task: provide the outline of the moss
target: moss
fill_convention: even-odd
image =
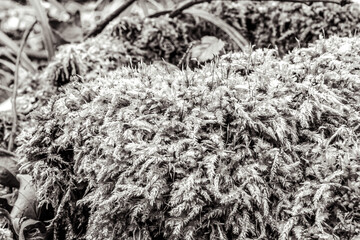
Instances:
[[[61,86],[69,82],[81,79],[87,81],[123,66],[137,67],[139,63],[152,63],[156,61],[165,61],[175,65],[178,65],[192,42],[199,40],[205,35],[215,36],[226,41],[226,51],[239,50],[228,35],[216,26],[203,20],[197,20],[186,14],[173,19],[166,16],[151,19],[147,18],[143,19],[135,16],[124,18],[118,23],[112,23],[113,27],[96,37],[88,39],[82,43],[62,46],[54,60],[44,71],[40,78],[56,86]],[[264,3],[244,2],[225,3],[220,1],[216,1],[212,3],[199,5],[207,11],[222,19],[239,31],[256,49],[265,48],[276,48],[281,56],[298,47],[306,47],[323,36],[327,37],[337,35],[344,37],[353,36],[359,30],[360,12],[355,3],[341,7],[335,4],[316,3],[309,5],[297,3],[269,2]],[[194,62],[190,62],[191,67],[198,66]]]
[[[206,10],[214,13],[229,24],[234,27],[256,48],[277,48],[281,56],[298,47],[307,47],[323,36],[327,38],[336,35],[343,37],[350,37],[356,35],[360,28],[359,20],[360,12],[358,4],[348,4],[344,6],[330,3],[315,3],[309,4],[286,2],[253,2],[249,1],[245,2],[240,1],[231,3],[216,1],[207,6],[203,5]],[[197,27],[197,31],[204,35],[206,31],[210,35],[220,36],[224,39],[229,38],[220,30],[210,26],[202,27],[205,23],[200,23]]]
[[[359,210],[359,152],[354,146],[359,145],[359,91],[360,81],[356,66],[359,61],[360,38],[332,38],[319,41],[311,47],[297,50],[280,60],[274,50],[257,50],[253,52],[227,55],[199,70],[169,72],[156,66],[143,65],[136,70],[125,67],[84,83],[72,83],[65,87],[65,92],[53,97],[49,104],[35,114],[38,124],[31,132],[22,134],[23,144],[18,152],[22,155],[22,169],[31,173],[38,188],[38,196],[42,204],[50,202],[55,209],[62,209],[56,218],[67,239],[78,237],[89,239],[237,239],[256,239],[263,237],[270,239],[285,239],[289,236],[296,239],[317,238],[333,235],[349,239],[359,233],[359,219],[353,214]],[[83,214],[90,216],[80,228],[76,227]]]

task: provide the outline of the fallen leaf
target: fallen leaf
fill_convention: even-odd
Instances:
[[[225,44],[223,41],[215,37],[211,36],[204,36],[199,44],[194,46],[191,50],[191,57],[196,59],[200,62],[204,62],[210,60],[212,60],[215,56],[219,55],[220,51],[224,48]]]
[[[14,207],[10,214],[11,218],[13,219],[25,217],[33,219],[38,219],[37,201],[35,188],[32,182],[32,178],[30,175],[24,174],[18,174],[16,179],[20,182],[20,186],[17,199],[15,202]]]

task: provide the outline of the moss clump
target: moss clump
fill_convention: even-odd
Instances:
[[[356,35],[360,29],[360,11],[359,4],[353,3],[342,6],[330,3],[313,3],[309,5],[303,3],[269,2],[236,1],[231,3],[220,1],[215,1],[207,6],[203,5],[206,10],[215,14],[237,29],[247,40],[257,48],[277,48],[280,54],[284,55],[298,46],[305,47],[319,39],[320,36],[330,37],[336,35],[343,37],[350,37]],[[215,34],[216,36],[220,37],[219,30],[208,24],[201,22],[193,32],[200,32],[204,35],[206,31],[211,35]],[[222,38],[228,38],[223,32]]]
[[[62,46],[55,58],[44,71],[41,78],[51,82],[52,85],[61,86],[71,82],[74,77],[76,81],[80,77],[86,80],[90,80],[108,72],[123,66],[136,66],[140,63],[150,63],[156,61],[165,61],[174,64],[178,64],[186,50],[191,40],[188,35],[187,23],[164,16],[154,19],[142,19],[135,16],[131,18],[124,18],[110,30],[106,31],[95,38],[91,38],[79,44],[70,44]]]
[[[112,29],[108,29],[97,37],[88,39],[82,43],[65,45],[60,50],[55,59],[44,72],[42,79],[50,80],[55,86],[61,86],[80,76],[86,80],[93,79],[102,74],[116,69],[120,66],[136,66],[141,62],[149,63],[160,60],[164,60],[175,65],[179,64],[191,42],[198,40],[207,35],[215,36],[224,40],[228,43],[225,48],[227,51],[234,50],[239,50],[228,35],[212,23],[201,20],[195,19],[189,15],[184,14],[172,19],[166,16],[145,19],[135,16],[122,19],[119,23],[114,23]],[[210,4],[203,4],[199,6],[230,24],[256,48],[277,48],[281,56],[299,46],[305,47],[317,40],[323,35],[327,37],[337,35],[344,37],[349,37],[358,32],[360,28],[360,10],[356,4],[349,4],[343,7],[336,4],[315,3],[310,6],[299,3],[268,3],[240,2],[225,3],[218,0]],[[189,64],[196,65],[193,61]]]
[[[208,64],[201,70],[169,73],[155,66],[142,66],[137,71],[125,67],[108,75],[85,83],[73,83],[65,88],[65,92],[52,98],[49,104],[35,115],[38,125],[29,133],[23,135],[24,143],[20,149],[22,169],[31,173],[38,189],[40,203],[50,203],[57,211],[55,230],[61,231],[60,239],[75,239],[257,239],[261,237],[268,239],[316,239],[336,236],[348,240],[359,233],[359,153],[360,115],[359,111],[360,93],[360,79],[356,65],[360,60],[360,38],[334,38],[322,40],[309,48],[299,49],[280,60],[274,50],[260,50],[223,56],[217,63]]]

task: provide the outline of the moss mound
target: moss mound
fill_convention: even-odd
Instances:
[[[175,71],[171,73],[154,66],[143,66],[136,70],[124,68],[86,83],[72,83],[65,88],[65,92],[52,98],[49,104],[35,114],[38,124],[31,132],[22,134],[24,143],[18,152],[22,155],[22,169],[31,173],[38,188],[38,196],[42,204],[50,203],[57,210],[54,222],[55,234],[61,239],[286,239],[330,239],[334,236],[349,240],[360,233],[359,199],[360,165],[359,139],[360,129],[360,78],[359,74],[360,50],[360,38],[333,38],[322,40],[309,48],[299,49],[280,60],[273,49],[227,55],[197,71]]]
[[[69,82],[77,76],[87,79],[94,79],[100,74],[116,69],[120,66],[137,66],[140,62],[150,63],[163,60],[172,64],[178,65],[192,42],[196,41],[207,35],[215,36],[227,41],[226,51],[239,50],[228,35],[213,24],[201,19],[196,19],[187,14],[172,18],[162,16],[155,18],[142,18],[135,16],[124,18],[118,23],[95,38],[91,38],[79,44],[70,44],[62,47],[52,63],[46,68],[41,79],[49,80],[55,85],[60,86]],[[360,29],[360,9],[358,5],[352,3],[342,7],[336,4],[315,3],[309,6],[301,3],[272,3],[237,2],[227,3],[216,1],[210,4],[202,4],[198,6],[222,19],[232,26],[250,42],[256,48],[277,48],[281,56],[299,46],[305,47],[317,40],[323,35],[327,37],[337,35],[344,37],[354,36]],[[195,61],[189,63],[196,66]]]
[[[44,81],[49,81],[54,85],[61,86],[72,81],[77,81],[79,77],[90,80],[114,70],[122,66],[136,66],[140,63],[150,63],[156,61],[165,61],[173,64],[177,64],[183,56],[191,40],[188,35],[187,24],[177,19],[171,19],[167,16],[163,16],[155,19],[141,19],[136,16],[123,19],[111,29],[107,29],[104,33],[78,44],[70,44],[62,46],[55,58],[44,71],[41,77]]]
[[[234,2],[215,1],[207,6],[203,5],[206,10],[215,14],[237,29],[252,44],[257,48],[278,48],[279,54],[284,55],[295,48],[300,47],[307,47],[309,43],[314,43],[321,35],[326,37],[337,35],[343,37],[350,37],[357,34],[360,29],[360,8],[358,4],[348,4],[344,6],[330,3],[314,3],[310,4],[285,2],[253,2],[249,1],[245,2],[240,1]],[[204,22],[194,30],[199,32],[204,32],[208,31],[208,34],[220,37],[219,30],[206,23],[203,29]],[[224,33],[221,38],[228,38]]]

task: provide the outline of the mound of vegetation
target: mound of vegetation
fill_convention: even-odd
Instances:
[[[63,93],[52,97],[49,103],[34,115],[38,123],[31,131],[23,134],[20,148],[22,171],[32,174],[40,204],[50,204],[55,210],[55,217],[51,225],[58,239],[312,239],[353,239],[360,234],[360,196],[359,125],[360,79],[359,75],[360,49],[359,38],[333,38],[322,40],[308,48],[298,49],[280,60],[275,50],[261,50],[224,56],[214,63],[206,64],[202,70],[169,72],[158,67],[142,65],[136,70],[125,67],[94,80],[83,83],[74,82],[67,85]]]
[[[162,16],[154,18],[142,18],[134,16],[130,18],[123,18],[120,22],[96,37],[77,44],[69,44],[61,46],[55,58],[44,70],[36,80],[37,91],[33,90],[29,93],[44,102],[57,91],[53,86],[61,86],[72,81],[91,80],[123,66],[137,66],[140,62],[151,63],[158,61],[164,61],[177,66],[189,64],[189,61],[182,60],[191,58],[191,44],[199,41],[205,36],[210,35],[226,41],[225,51],[238,50],[237,46],[233,43],[231,38],[214,24],[187,14],[183,14],[173,18]],[[310,5],[289,3],[268,3],[240,2],[226,3],[215,1],[208,5],[204,4],[200,5],[204,10],[225,21],[236,29],[252,44],[257,48],[277,47],[281,56],[298,46],[306,46],[318,39],[320,35],[331,36],[335,34],[342,36],[350,36],[359,30],[360,12],[358,5],[350,4],[341,7],[336,4],[315,3]],[[3,146],[8,146],[8,132],[10,124],[3,119],[0,119],[0,139]],[[197,63],[191,62],[192,67]],[[26,115],[23,119],[27,120]]]
[[[166,16],[163,16],[156,19],[141,20],[135,17],[131,18],[125,18],[111,30],[107,30],[95,38],[91,38],[79,44],[69,44],[61,47],[59,52],[54,59],[42,74],[41,79],[50,80],[53,85],[60,86],[70,82],[74,77],[79,76],[87,80],[93,79],[100,75],[116,69],[123,66],[137,66],[140,62],[148,63],[156,61],[163,61],[175,64],[179,62],[191,41],[187,34],[186,24],[176,19],[172,19]]]
[[[79,82],[92,80],[99,76],[102,76],[123,66],[131,66],[136,67],[140,62],[149,63],[157,61],[171,63],[178,63],[186,51],[191,40],[187,34],[189,31],[186,24],[176,19],[172,19],[166,16],[162,16],[156,19],[149,19],[145,21],[139,18],[125,18],[112,29],[80,43],[67,44],[60,47],[53,60],[47,65],[43,71],[35,76],[27,90],[22,90],[20,94],[28,100],[37,99],[26,105],[31,105],[27,112],[31,111],[39,105],[45,104],[52,95],[57,93],[59,87],[73,81]],[[9,141],[9,134],[11,130],[12,121],[11,112],[6,116],[0,116],[0,146],[7,148]],[[27,126],[31,123],[28,114],[20,114],[18,109],[18,114],[19,122]],[[17,140],[14,146],[19,146]],[[173,69],[177,67],[169,64]]]
[[[350,4],[343,6],[331,3],[314,3],[310,4],[285,2],[247,2],[237,1],[232,3],[221,1],[215,1],[208,5],[204,5],[204,9],[214,14],[234,27],[252,44],[257,48],[262,48],[277,47],[282,56],[298,46],[305,47],[319,39],[319,35],[327,37],[336,35],[344,37],[349,37],[357,34],[360,29],[360,9],[358,4]],[[195,32],[207,32],[211,35],[215,34],[219,36],[219,29],[207,23],[201,22]],[[226,34],[222,34],[222,38],[228,38]]]
[[[239,48],[232,39],[215,24],[189,14],[183,14],[173,18],[162,16],[154,18],[143,18],[136,16],[124,18],[118,23],[95,38],[91,38],[79,44],[72,44],[63,46],[53,62],[46,68],[43,79],[50,79],[57,87],[71,81],[71,76],[78,75],[86,79],[92,79],[101,74],[125,65],[137,66],[140,62],[151,63],[155,61],[164,61],[178,66],[185,56],[191,58],[191,54],[187,53],[192,43],[197,42],[207,35],[214,36],[227,42],[224,51],[239,50]],[[299,46],[307,46],[324,34],[326,37],[336,35],[349,38],[360,29],[360,9],[357,5],[351,4],[341,7],[337,4],[316,3],[309,6],[305,4],[266,2],[268,3],[240,2],[227,3],[216,1],[212,3],[200,5],[205,11],[225,21],[240,33],[256,48],[263,48],[276,47],[282,56],[289,51]]]

